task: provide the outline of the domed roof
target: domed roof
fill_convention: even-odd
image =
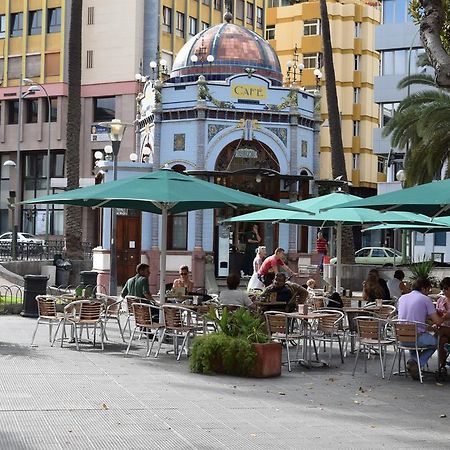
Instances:
[[[254,73],[261,75],[271,80],[274,85],[281,85],[282,81],[281,67],[277,55],[273,49],[267,42],[254,32],[241,26],[230,23],[223,23],[202,31],[189,40],[182,48],[175,59],[169,82],[196,81],[199,75],[203,74],[208,80],[223,80],[232,75],[244,73],[246,68],[254,69]],[[207,55],[212,55],[215,60],[211,63],[207,62]],[[197,63],[190,60],[193,55],[197,55]]]

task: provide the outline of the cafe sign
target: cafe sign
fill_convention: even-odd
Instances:
[[[234,155],[235,158],[248,158],[257,159],[258,157],[258,153],[256,150],[249,148],[242,148],[235,150]]]
[[[231,84],[231,96],[234,98],[242,99],[263,100],[267,98],[267,87],[263,86],[252,85],[242,84]]]

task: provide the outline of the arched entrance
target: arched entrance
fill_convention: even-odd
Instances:
[[[220,173],[215,177],[215,183],[219,184],[276,201],[280,199],[280,179],[279,174],[280,166],[277,158],[272,150],[265,144],[256,140],[246,141],[241,139],[231,142],[220,152],[215,165],[215,171]],[[218,257],[218,276],[224,276],[230,273],[238,273],[247,266],[244,260],[249,259],[249,254],[245,255],[246,241],[245,234],[254,224],[239,222],[223,226],[219,225],[215,240],[215,252]],[[261,239],[261,245],[265,245],[269,254],[278,246],[278,226],[271,223],[259,223],[259,228]],[[222,219],[244,214],[254,210],[242,208],[237,210],[230,207],[217,210],[216,215],[216,223]]]

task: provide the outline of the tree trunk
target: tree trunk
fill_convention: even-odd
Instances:
[[[82,37],[82,0],[73,0],[67,4],[70,5],[70,25],[68,51],[68,106],[67,129],[66,173],[67,179],[67,189],[71,190],[79,187],[79,178],[80,174],[79,167],[80,124],[81,120],[81,59]],[[82,259],[82,249],[81,245],[82,237],[82,212],[81,207],[67,206],[65,209],[65,228],[66,248],[67,256],[72,259]]]
[[[445,50],[440,36],[445,20],[445,15],[442,0],[421,0],[421,4],[424,9],[424,15],[420,22],[420,34],[422,43],[425,49],[430,62],[434,69],[436,74],[436,80],[437,84],[443,87],[450,87],[450,57]]]
[[[347,176],[341,130],[341,121],[336,86],[331,37],[329,20],[326,0],[320,0],[320,8],[322,27],[323,48],[326,92],[328,115],[330,136],[331,150],[332,176],[334,178],[341,177],[341,181],[348,181]],[[342,231],[342,263],[354,263],[354,246],[353,233],[351,227],[345,226]],[[342,189],[348,192],[348,184],[343,184]]]

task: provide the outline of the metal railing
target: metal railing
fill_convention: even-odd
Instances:
[[[65,256],[65,244],[64,240],[52,240],[47,244],[42,244],[22,242],[17,242],[17,260],[52,260],[55,255],[62,255],[63,259]],[[10,243],[0,243],[0,261],[8,261],[12,260],[11,245]],[[85,260],[92,259],[92,243],[85,241],[81,243],[83,258]]]

